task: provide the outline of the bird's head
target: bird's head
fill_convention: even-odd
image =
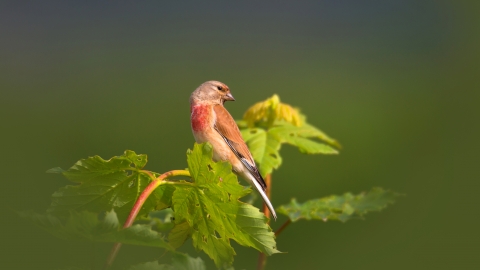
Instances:
[[[223,104],[226,101],[233,101],[235,100],[233,96],[230,91],[229,87],[223,83],[218,81],[207,81],[199,86],[192,94],[190,98],[191,103],[219,104]]]

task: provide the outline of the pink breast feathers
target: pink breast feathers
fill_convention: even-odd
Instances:
[[[211,110],[211,106],[205,105],[194,105],[196,106],[191,106],[191,123],[193,131],[196,132],[204,130],[209,126],[210,122],[210,116],[212,112]]]

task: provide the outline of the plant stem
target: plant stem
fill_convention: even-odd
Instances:
[[[263,270],[265,267],[267,258],[265,254],[263,253],[259,253],[259,255],[257,263],[257,270]],[[266,188],[266,194],[269,199],[271,198],[271,174],[267,174],[265,178]],[[263,210],[264,214],[268,219],[270,216],[270,211],[265,202],[263,205]],[[268,225],[270,222],[270,218],[267,222]]]
[[[179,176],[190,176],[189,172],[185,170],[173,170],[163,174],[159,176],[155,179],[151,173],[147,171],[141,171],[148,174],[153,180],[143,191],[138,198],[133,207],[130,213],[123,226],[124,229],[130,227],[133,223],[138,214],[146,200],[157,187],[161,185],[163,181],[170,177]],[[104,269],[108,269],[112,264],[117,254],[121,247],[121,243],[115,243],[110,253],[106,263]]]
[[[275,236],[277,237],[291,222],[291,220],[289,219],[275,232]]]
[[[263,270],[265,268],[266,262],[266,255],[264,253],[260,253],[258,258],[257,265],[257,270]]]

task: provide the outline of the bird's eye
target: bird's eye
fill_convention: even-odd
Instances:
[[[222,86],[217,86],[217,89],[221,91],[223,91],[224,90]]]

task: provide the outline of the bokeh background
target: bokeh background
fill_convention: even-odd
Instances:
[[[189,122],[189,95],[203,81],[215,79],[227,83],[238,101],[225,105],[236,119],[251,105],[277,92],[284,102],[300,107],[311,122],[341,142],[344,147],[339,156],[305,156],[289,146],[282,149],[284,164],[273,176],[273,205],[281,205],[294,196],[300,201],[351,191],[357,193],[378,185],[407,195],[385,211],[343,224],[338,222],[302,221],[292,225],[278,238],[278,249],[288,252],[269,257],[267,269],[480,269],[480,228],[478,171],[479,151],[479,49],[480,1],[350,1],[233,2],[161,1],[141,3],[86,1],[0,1],[0,96],[1,189],[0,269],[56,269],[68,266],[101,267],[111,245],[66,242],[55,238],[16,216],[12,210],[44,211],[50,203],[50,194],[68,182],[59,175],[45,174],[46,169],[58,166],[67,168],[79,159],[98,154],[105,158],[122,154],[125,148],[149,155],[148,169],[159,172],[186,167],[185,151],[194,144]],[[126,246],[119,254],[118,267],[165,257],[162,250]],[[258,252],[236,245],[235,269],[255,269]],[[187,245],[182,250],[204,258],[212,269],[211,261]],[[271,226],[276,229],[286,220],[283,216]]]

